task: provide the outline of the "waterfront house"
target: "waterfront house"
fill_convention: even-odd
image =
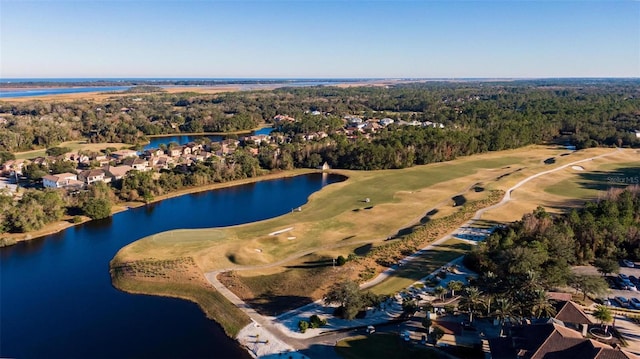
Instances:
[[[138,155],[136,151],[132,150],[128,150],[124,149],[126,150],[119,150],[112,153],[111,152],[111,157],[117,161],[121,161],[126,158],[133,157],[137,157]]]

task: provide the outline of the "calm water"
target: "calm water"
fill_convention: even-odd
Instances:
[[[158,148],[162,144],[168,145],[171,142],[175,142],[182,145],[192,142],[196,139],[204,137],[208,138],[212,141],[218,142],[223,140],[225,138],[223,136],[213,135],[202,136],[182,135],[174,135],[170,136],[155,137],[150,138],[150,143],[144,146],[144,150],[149,149],[154,149]],[[267,135],[271,133],[273,129],[272,127],[265,127],[258,130],[248,133],[251,135],[260,135],[264,134]],[[241,137],[242,135],[238,135]]]
[[[343,180],[342,176],[315,174],[261,182],[173,198],[154,204],[122,212],[106,220],[90,222],[43,238],[0,249],[0,357],[37,358],[70,358],[181,357],[247,358],[248,354],[233,341],[225,336],[222,330],[215,322],[208,320],[195,304],[177,299],[127,294],[113,288],[109,274],[109,262],[120,248],[144,236],[174,228],[198,228],[233,225],[266,219],[287,213],[306,202],[308,196],[325,185]]]
[[[6,88],[0,90],[0,98],[11,98],[28,97],[48,95],[55,95],[79,93],[94,92],[103,92],[124,91],[132,86],[114,86],[112,87],[81,87],[59,88],[46,88],[22,89],[16,89]]]

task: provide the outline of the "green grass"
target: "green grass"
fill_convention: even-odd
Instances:
[[[230,302],[221,294],[212,288],[207,288],[186,282],[182,282],[178,283],[174,281],[156,282],[141,281],[126,277],[113,278],[113,285],[117,288],[126,292],[137,294],[145,294],[179,298],[191,301],[197,303],[204,312],[208,318],[214,320],[221,325],[227,335],[234,338],[240,330],[251,322],[248,316],[237,307]]]
[[[379,333],[368,336],[358,336],[339,341],[334,350],[343,358],[348,359],[386,359],[390,358],[399,359],[411,359],[415,358],[434,359],[439,357],[433,350],[423,347],[402,341],[398,334]]]
[[[406,224],[431,205],[435,205],[477,181],[478,171],[493,168],[499,169],[505,166],[528,160],[527,152],[518,153],[500,156],[496,154],[484,155],[484,159],[475,157],[444,163],[440,163],[397,170],[367,171],[338,171],[350,177],[347,181],[334,184],[312,194],[301,212],[290,213],[273,219],[221,229],[211,229],[165,232],[140,240],[125,248],[119,255],[133,254],[137,260],[143,256],[152,256],[156,258],[168,258],[182,256],[193,256],[206,271],[236,265],[258,265],[276,261],[303,251],[337,243],[348,237],[353,242],[367,240],[377,241],[394,234],[401,225]],[[271,232],[288,227],[294,227],[293,232],[275,236],[266,236]],[[444,186],[442,190],[428,190],[435,185]],[[363,203],[364,198],[371,198],[371,203]],[[295,236],[297,240],[287,240],[287,236]],[[262,251],[256,256],[256,247]],[[494,176],[484,173],[485,178]]]
[[[464,241],[458,239],[452,238],[432,248],[419,257],[407,263],[396,271],[392,276],[370,289],[373,293],[389,295],[397,292],[408,287],[416,281],[428,275],[447,263],[463,255],[472,249],[472,245]]]
[[[622,188],[630,184],[640,184],[640,162],[632,162],[630,163],[624,163],[608,164],[599,166],[597,171],[586,171],[552,185],[545,188],[545,192],[555,195],[572,198],[588,199],[597,197],[600,192],[612,187]]]

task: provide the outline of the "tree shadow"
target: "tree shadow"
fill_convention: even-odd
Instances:
[[[323,260],[310,261],[306,261],[302,263],[304,264],[284,266],[286,267],[284,268],[292,269],[296,268],[299,269],[318,268],[325,267],[329,267],[333,265],[333,259],[321,259]]]
[[[354,249],[354,253],[357,255],[362,256],[366,255],[373,247],[372,243],[369,243]]]
[[[261,314],[264,315],[276,316],[283,313],[303,306],[311,303],[314,301],[311,297],[291,295],[276,295],[270,291],[254,298],[245,300],[250,306]]]
[[[467,199],[462,195],[459,195],[452,197],[452,199],[454,203],[454,207],[458,207],[464,205],[467,201]]]

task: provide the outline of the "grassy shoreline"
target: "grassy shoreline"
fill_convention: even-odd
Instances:
[[[131,208],[136,208],[159,202],[168,199],[185,195],[225,188],[246,184],[291,177],[312,173],[319,173],[320,171],[313,169],[294,169],[294,170],[274,172],[260,176],[237,180],[226,182],[186,188],[159,196],[148,202],[127,202],[119,203],[113,206],[111,212],[112,216],[117,213],[125,211]],[[66,215],[65,219],[47,224],[42,228],[36,231],[21,233],[8,233],[0,234],[0,238],[7,238],[11,242],[9,245],[21,242],[40,238],[57,233],[72,227],[91,221],[88,217],[82,216],[83,220],[77,223],[72,222],[72,217]],[[337,173],[340,171],[333,171],[330,173]]]
[[[172,261],[152,261],[123,263],[113,259],[110,264],[110,272],[113,286],[122,291],[133,294],[155,295],[182,299],[190,301],[198,305],[208,318],[213,320],[221,326],[229,338],[234,338],[240,330],[251,322],[250,318],[211,286],[195,266],[192,258],[179,258]]]

